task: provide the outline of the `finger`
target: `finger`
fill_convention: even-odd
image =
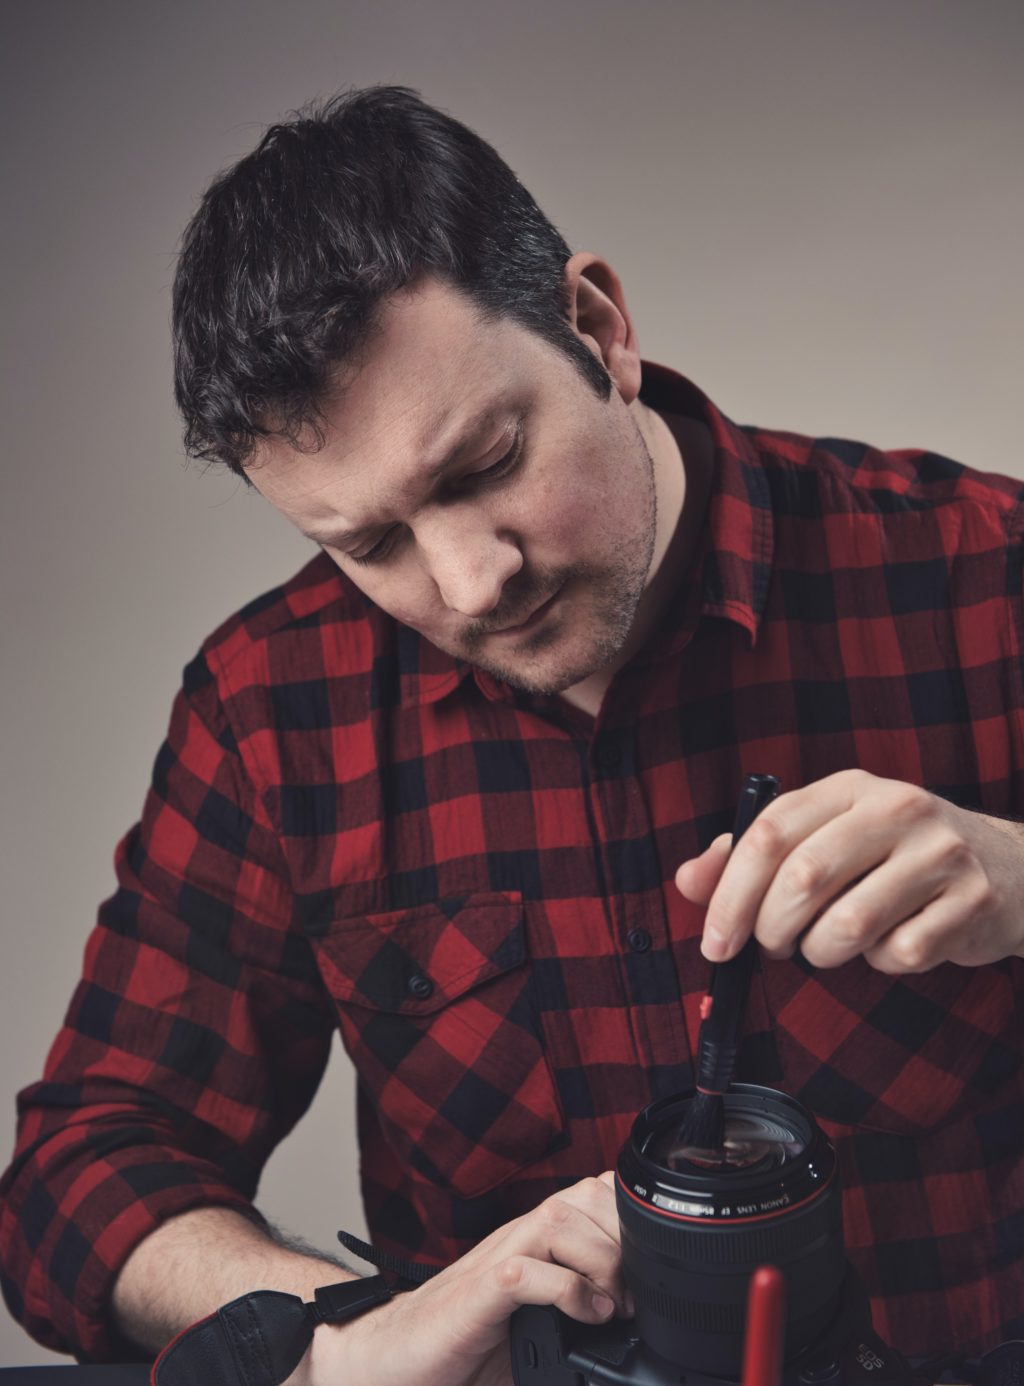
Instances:
[[[600,1176],[586,1178],[552,1196],[555,1200],[567,1202],[600,1227],[618,1246],[620,1233],[620,1225],[616,1206],[614,1188],[615,1176],[613,1171],[605,1171]]]
[[[917,928],[903,935],[898,949],[880,954],[887,970],[919,971],[945,960],[958,960],[969,966],[1001,956],[992,911],[993,895],[987,873],[957,832],[924,818],[919,822],[923,831],[904,831],[900,816],[876,815],[876,827],[861,827],[865,814],[855,809],[848,816],[858,840],[872,838],[876,849],[886,849],[888,836],[897,835],[888,859],[856,880],[851,888],[840,890],[820,913],[800,943],[801,951],[815,966],[834,967],[872,948],[896,929],[918,916],[933,902],[942,906],[929,912],[927,937],[920,935]],[[903,948],[910,950],[902,966],[897,962]]]
[[[601,1176],[585,1179],[550,1197],[529,1213],[506,1225],[458,1262],[479,1274],[482,1264],[518,1255],[554,1262],[586,1276],[598,1290],[611,1295],[620,1312],[628,1316],[634,1312],[632,1298],[625,1285],[621,1268],[620,1226],[614,1199],[614,1173],[606,1170]],[[476,1256],[485,1245],[489,1248],[484,1258]]]
[[[635,1312],[635,1299],[625,1280],[623,1271],[622,1278],[624,1290],[621,1305],[621,1311],[628,1317],[632,1317]],[[609,1229],[609,1233],[620,1247],[620,1259],[621,1257],[621,1221],[618,1214],[617,1203],[613,1202],[611,1206],[612,1219]],[[599,1181],[606,1184],[615,1200],[616,1172],[612,1171],[606,1171],[598,1176]]]
[[[615,1176],[613,1171],[605,1171],[599,1176],[586,1178],[558,1192],[529,1212],[502,1226],[483,1243],[477,1245],[475,1252],[492,1241],[504,1247],[510,1236],[516,1235],[523,1225],[538,1217],[545,1205],[553,1200],[577,1208],[617,1243],[619,1239],[619,1221],[616,1208],[614,1190]]]
[[[770,957],[790,957],[802,933],[813,925],[813,933],[824,918],[837,927],[836,960],[817,962],[803,947],[809,935],[799,944],[806,957],[818,966],[833,966],[867,947],[883,932],[937,894],[940,884],[922,853],[913,862],[898,850],[905,839],[899,826],[865,801],[829,820],[793,848],[779,866],[764,895],[755,922],[755,936]],[[840,957],[844,931],[849,933],[850,950]],[[887,861],[899,861],[895,876],[885,868]],[[887,888],[895,891],[889,902],[879,893]],[[916,876],[916,883],[905,880],[906,876]]]
[[[683,863],[678,869],[675,876],[676,887],[687,899],[699,905],[707,905],[726,865],[731,847],[731,835],[727,833],[717,837],[702,854]]]
[[[781,795],[762,811],[732,850],[708,907],[702,943],[702,953],[712,961],[722,961],[736,954],[754,930],[762,902],[780,864],[796,846],[825,823],[848,810],[855,800],[859,772],[849,772],[828,777],[810,786]]]
[[[521,1225],[517,1233],[503,1248],[504,1253],[520,1253],[555,1262],[586,1276],[594,1285],[610,1295],[620,1307],[625,1304],[625,1287],[622,1275],[618,1223],[611,1200],[600,1200],[608,1206],[582,1209],[560,1194],[544,1201]]]
[[[599,1176],[586,1178],[550,1197],[583,1210],[594,1224],[618,1246],[620,1230],[614,1195],[614,1171],[605,1171]],[[542,1205],[500,1226],[462,1256],[453,1266],[481,1270],[483,1266],[494,1262],[497,1257],[523,1250],[528,1245],[535,1245],[532,1224],[540,1215]]]
[[[991,921],[980,921],[973,916],[973,900],[969,892],[951,889],[929,903],[888,933],[873,947],[864,953],[865,960],[877,970],[894,975],[924,972],[946,961],[965,966],[976,966],[999,960],[1006,955]]]
[[[799,941],[800,952],[816,968],[833,968],[872,950],[889,934],[925,909],[943,891],[943,884],[920,863],[918,854],[897,854],[866,875],[856,885],[837,896]]]
[[[567,1267],[517,1253],[502,1261],[481,1276],[473,1303],[473,1313],[480,1326],[495,1326],[504,1322],[517,1307],[525,1304],[554,1305],[576,1320],[587,1323],[605,1322],[614,1313],[615,1303],[609,1295],[586,1277]]]

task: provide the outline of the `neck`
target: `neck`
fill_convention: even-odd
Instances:
[[[693,418],[659,414],[638,400],[633,404],[637,424],[652,459],[657,503],[655,542],[647,583],[639,602],[630,635],[614,661],[581,683],[561,692],[562,699],[595,717],[612,677],[646,641],[674,598],[696,556],[712,471],[713,447],[710,433],[705,424]]]

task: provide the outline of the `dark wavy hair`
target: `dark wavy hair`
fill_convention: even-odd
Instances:
[[[566,353],[601,399],[610,397],[608,372],[569,326],[562,275],[570,248],[496,151],[467,127],[427,104],[409,87],[378,86],[342,94],[270,128],[254,151],[212,182],[184,233],[173,289],[175,397],[184,419],[187,454],[225,464],[241,475],[260,438],[281,437],[297,448],[311,436],[323,446],[321,405],[338,365],[364,344],[372,333],[379,304],[422,274],[439,276],[466,293],[487,320],[509,317]]]

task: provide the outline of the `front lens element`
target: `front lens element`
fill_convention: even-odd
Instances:
[[[806,1147],[806,1140],[791,1121],[786,1122],[764,1113],[735,1110],[726,1115],[724,1144],[720,1150],[678,1144],[680,1125],[673,1128],[670,1122],[650,1138],[644,1152],[650,1159],[672,1171],[680,1171],[694,1167],[703,1170],[728,1170],[753,1168],[776,1169],[799,1156]]]

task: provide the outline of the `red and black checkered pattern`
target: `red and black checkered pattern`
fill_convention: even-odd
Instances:
[[[967,808],[1024,818],[1024,704],[1021,487],[925,453],[882,453],[856,443],[735,427],[679,376],[648,365],[643,396],[655,408],[704,418],[715,437],[715,472],[697,575],[648,645],[616,676],[595,726],[554,700],[525,697],[440,653],[373,607],[323,555],[219,629],[187,670],[142,819],[117,850],[119,884],[88,943],[84,974],[41,1082],[22,1093],[19,1150],[3,1185],[4,1289],[13,1311],[41,1341],[99,1358],[118,1352],[103,1315],[113,1276],[133,1245],[168,1214],[213,1201],[249,1210],[263,1162],[312,1099],[336,1028],[358,1070],[363,1189],[373,1238],[394,1252],[444,1263],[560,1187],[612,1165],[637,1110],[688,1084],[708,969],[698,950],[702,917],[673,888],[674,870],[727,828],[746,772],[773,772],[791,789],[850,766],[921,784]],[[1021,1003],[1024,961],[891,979],[858,962],[815,974],[799,959],[766,963],[755,983],[739,1076],[785,1087],[817,1112],[841,1152],[848,1251],[870,1287],[878,1330],[907,1353],[979,1349],[1024,1331]]]

